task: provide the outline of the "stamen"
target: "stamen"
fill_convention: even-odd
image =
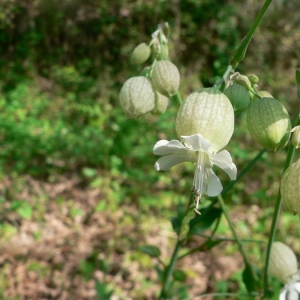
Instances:
[[[195,208],[194,207],[194,211],[198,214],[201,215],[201,212]]]

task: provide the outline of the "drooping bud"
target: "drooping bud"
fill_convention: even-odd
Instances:
[[[290,131],[293,132],[292,140],[292,144],[297,150],[300,146],[300,126],[297,126],[295,127]]]
[[[238,84],[234,83],[228,87],[223,93],[227,96],[231,103],[235,112],[239,113],[246,109],[248,106],[250,102],[250,98],[249,94],[245,88]]]
[[[300,188],[300,159],[297,160],[297,161],[287,168],[287,169],[284,173],[281,180],[281,188],[280,186],[281,195],[284,205],[285,209],[293,214],[298,214],[300,217],[300,192],[299,194]]]
[[[133,64],[140,65],[147,61],[151,54],[151,49],[149,45],[145,43],[141,43],[135,48],[131,55],[131,61]]]
[[[297,259],[295,254],[292,249],[283,243],[279,242],[273,242],[271,249],[269,267],[269,274],[273,276],[283,283],[285,284],[289,282],[297,272]]]
[[[238,84],[242,85],[247,91],[249,91],[251,87],[251,83],[248,77],[240,74],[237,74],[236,79],[235,77],[235,82]]]
[[[155,114],[159,114],[157,115],[163,114],[166,110],[168,106],[169,102],[169,98],[161,94],[156,91],[155,93],[156,99],[155,108],[152,113]]]
[[[155,106],[155,93],[152,87],[150,80],[142,76],[136,76],[138,77],[133,77],[127,80],[124,84],[120,92],[119,98],[123,111],[131,117],[138,118],[147,113],[153,110]]]
[[[262,98],[258,100],[251,103],[247,110],[247,121],[248,129],[253,139],[257,141],[260,145],[266,148],[277,150],[285,147],[289,139],[290,135],[291,125],[290,118],[287,111],[281,103],[277,100],[268,96],[267,98]]]
[[[184,136],[189,136],[195,134],[200,134],[207,140],[214,145],[213,151],[216,152],[227,145],[233,133],[234,125],[234,112],[231,104],[228,98],[216,88],[201,88],[187,97],[187,98],[183,103],[178,112],[176,120],[176,130],[179,137]]]
[[[254,85],[258,83],[259,81],[259,80],[258,76],[254,74],[251,74],[247,76],[249,79],[252,85]]]
[[[177,68],[174,64],[169,61],[163,60],[161,60],[156,63],[153,69],[152,74],[152,80],[153,86],[157,91],[163,95],[167,96],[167,97],[175,95],[178,91],[180,82],[180,76],[179,72]]]

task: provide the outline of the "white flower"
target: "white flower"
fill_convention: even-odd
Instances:
[[[214,145],[205,139],[199,134],[188,136],[182,136],[184,144],[177,140],[171,140],[170,142],[166,140],[161,140],[155,144],[153,151],[155,155],[166,155],[159,159],[155,164],[155,170],[167,170],[178,163],[189,162],[196,163],[196,169],[193,182],[193,189],[195,197],[196,207],[196,212],[203,193],[209,196],[216,196],[221,193],[223,188],[219,179],[212,170],[213,165],[216,165],[222,169],[227,173],[231,180],[235,180],[237,171],[235,164],[234,164],[228,151],[224,150],[218,153],[213,153]]]
[[[292,280],[288,283],[287,283],[281,291],[279,296],[279,300],[297,300],[299,299],[300,287],[300,282],[295,282],[295,280]],[[298,278],[299,280],[299,277]]]

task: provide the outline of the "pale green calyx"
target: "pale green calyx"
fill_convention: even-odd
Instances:
[[[228,143],[233,133],[234,127],[234,113],[233,108],[228,98],[216,88],[202,88],[188,96],[183,103],[178,112],[176,119],[176,132],[179,137],[196,134],[200,134],[213,145],[215,152],[225,147]]]
[[[280,281],[285,284],[290,282],[298,271],[297,263],[297,259],[295,254],[291,248],[281,242],[273,242],[271,248],[269,268],[269,274],[275,277]]]
[[[151,49],[149,45],[145,43],[141,43],[135,48],[131,55],[131,61],[133,64],[140,65],[147,61],[151,54]]]
[[[290,136],[291,126],[291,122],[288,113],[284,107],[279,101],[275,99],[270,97],[265,97],[251,103],[247,110],[247,121],[248,129],[252,137],[262,146],[269,149],[277,150],[285,147],[288,141]]]
[[[169,102],[169,98],[161,94],[156,91],[155,94],[156,97],[155,108],[152,113],[155,114],[159,114],[157,115],[163,114],[166,110],[168,106]]]
[[[156,63],[153,69],[152,74],[152,80],[153,86],[158,92],[167,97],[175,95],[178,91],[180,82],[180,75],[178,69],[174,64],[169,61],[165,60],[161,60]]]
[[[138,118],[147,113],[151,111],[155,108],[155,93],[152,87],[150,80],[142,76],[136,76],[138,77],[133,77],[127,80],[124,84],[120,92],[119,98],[123,111],[131,117]]]
[[[281,185],[280,187],[281,195],[285,209],[293,214],[298,214],[300,217],[300,159],[297,160],[297,161],[287,168],[287,169],[284,173],[281,180]]]
[[[300,146],[300,126],[297,126],[295,127],[290,131],[293,132],[292,140],[292,144],[297,150]]]
[[[249,94],[245,88],[242,85],[234,83],[224,90],[224,94],[227,96],[231,103],[235,112],[239,113],[245,110],[248,106],[250,102],[250,98]]]

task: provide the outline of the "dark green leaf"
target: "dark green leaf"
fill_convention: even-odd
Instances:
[[[179,281],[185,281],[187,276],[186,276],[185,272],[184,272],[181,270],[176,269],[176,270],[173,271],[173,276],[174,280]]]
[[[145,253],[152,257],[159,257],[161,253],[159,248],[155,246],[147,245],[146,245],[139,247],[139,249],[140,251]]]
[[[108,291],[106,285],[102,283],[97,280],[95,281],[96,285],[95,283],[96,294],[97,292],[97,297],[102,300],[109,300],[112,294],[112,291]]]
[[[243,281],[249,293],[254,292],[258,292],[260,288],[258,277],[258,270],[253,266],[246,263],[245,266],[245,268],[243,272]]]
[[[210,228],[214,221],[220,217],[222,213],[222,210],[218,208],[211,206],[209,206],[201,210],[201,215],[196,214],[195,218],[190,221],[190,234],[200,234],[204,232],[206,230]]]

